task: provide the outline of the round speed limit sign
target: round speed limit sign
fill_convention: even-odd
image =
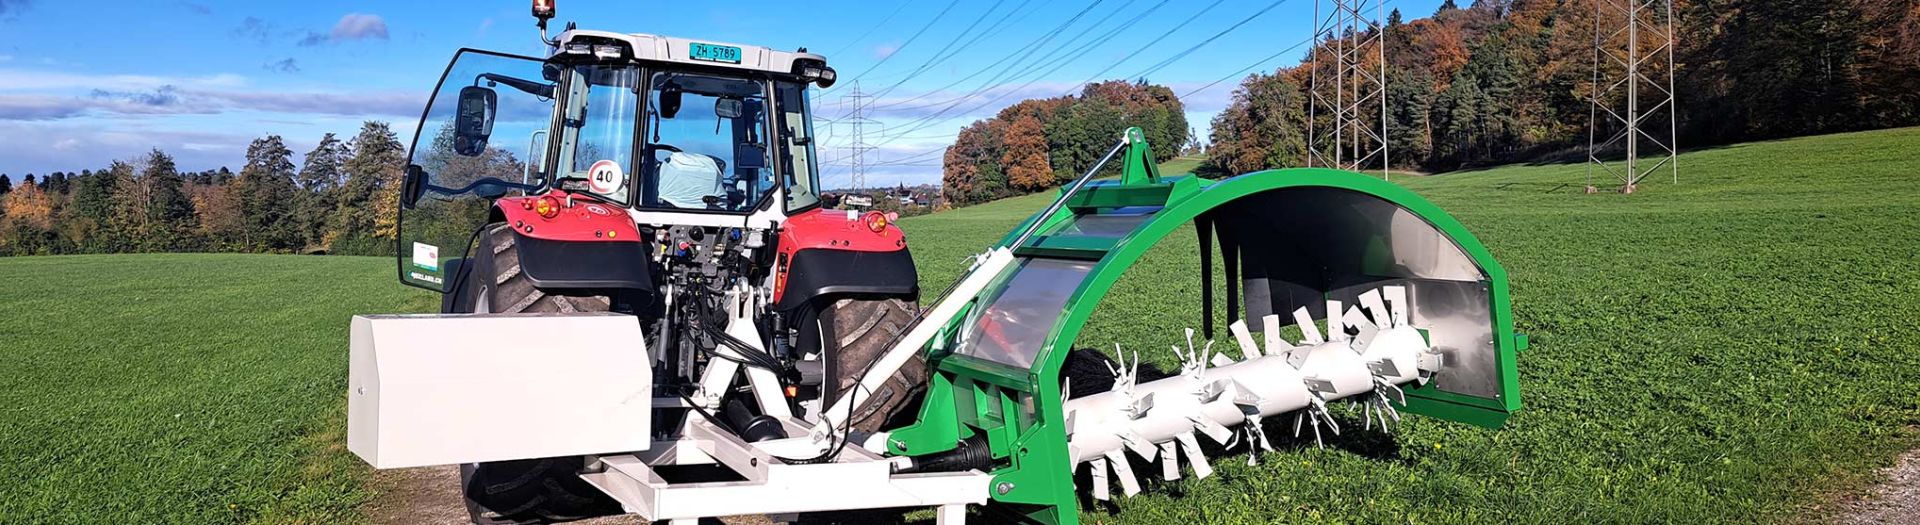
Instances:
[[[601,194],[611,194],[617,192],[624,183],[625,176],[619,164],[611,160],[599,160],[590,166],[588,171],[589,179],[589,187],[591,191]]]

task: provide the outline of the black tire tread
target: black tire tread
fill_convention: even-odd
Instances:
[[[917,313],[917,306],[900,298],[855,298],[834,299],[820,314],[822,345],[835,362],[834,393],[847,392],[871,363],[882,357],[895,337],[905,331]],[[875,392],[859,392],[858,396],[875,396],[874,402],[852,416],[854,427],[863,431],[872,432],[888,428],[915,415],[911,411],[924,391],[927,380],[927,368],[923,357],[915,356]],[[838,398],[826,400],[830,405]]]

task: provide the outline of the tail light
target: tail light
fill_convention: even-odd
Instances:
[[[864,222],[869,229],[876,233],[884,232],[889,223],[892,218],[888,214],[877,211],[873,211],[866,214],[864,218]]]
[[[533,210],[541,216],[545,218],[552,218],[558,215],[560,208],[559,202],[555,199],[549,196],[541,196],[533,202]]]

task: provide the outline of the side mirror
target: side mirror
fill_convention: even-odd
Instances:
[[[456,109],[454,145],[455,152],[462,156],[477,156],[484,153],[490,136],[497,107],[497,94],[491,89],[479,86],[468,86],[461,89]]]
[[[715,111],[716,115],[722,118],[733,119],[741,117],[743,113],[743,102],[738,99],[722,98],[715,101]]]
[[[403,209],[413,209],[417,201],[423,194],[428,184],[426,171],[417,164],[409,164],[406,168],[401,190],[401,204]]]

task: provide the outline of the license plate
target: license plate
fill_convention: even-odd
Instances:
[[[739,64],[741,60],[741,49],[737,47],[700,43],[690,43],[689,59],[695,60]]]

